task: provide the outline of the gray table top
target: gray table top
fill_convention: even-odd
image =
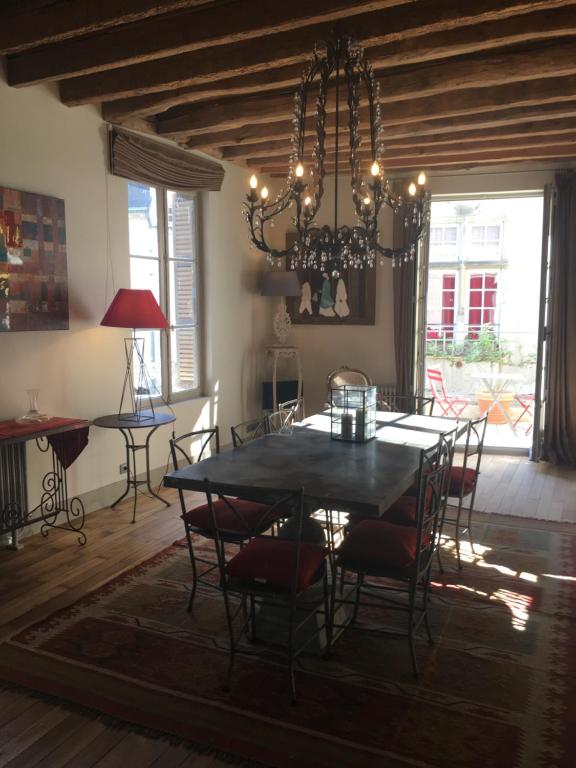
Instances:
[[[379,438],[363,443],[346,443],[330,439],[330,431],[309,425],[295,427],[291,436],[271,434],[172,473],[167,474],[164,479],[164,486],[186,490],[201,490],[204,479],[214,482],[243,485],[256,489],[255,498],[266,498],[266,488],[304,488],[305,503],[311,506],[333,508],[369,517],[381,515],[412,483],[419,466],[420,448],[412,445],[394,444]]]

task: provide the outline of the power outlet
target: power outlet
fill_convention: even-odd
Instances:
[[[127,472],[128,466],[127,468],[127,463],[121,463],[119,466],[119,473],[122,474],[126,474]]]

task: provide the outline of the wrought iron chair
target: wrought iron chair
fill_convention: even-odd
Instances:
[[[427,373],[430,386],[434,398],[434,402],[438,404],[442,412],[442,416],[448,416],[458,419],[470,402],[467,398],[450,397],[446,392],[442,370],[428,368]]]
[[[305,411],[304,398],[300,397],[279,404],[279,410],[288,411],[290,415],[291,424],[297,421],[300,421],[305,418]]]
[[[369,376],[361,370],[347,367],[348,366],[342,366],[330,372],[327,378],[327,408],[331,403],[331,392],[332,388],[347,385],[359,385],[370,386],[372,382]]]
[[[214,540],[215,536],[212,515],[213,511],[225,521],[229,518],[228,509],[225,505],[215,504],[212,511],[205,503],[191,508],[187,503],[183,492],[180,488],[178,491],[182,517],[192,570],[192,585],[188,605],[188,612],[192,609],[198,585],[219,589],[218,579],[210,578],[218,568],[217,560],[196,553],[194,545],[194,536],[199,535],[209,540]],[[191,448],[192,444],[199,443],[199,452],[197,452],[196,461],[201,461],[210,443],[214,441],[215,452],[220,453],[219,429],[215,428],[190,432],[171,439],[170,444],[173,466],[175,470],[194,463]],[[246,520],[253,520],[259,517],[269,509],[268,505],[246,501],[239,502],[238,506]],[[234,543],[242,545],[242,535],[239,531],[229,539]],[[199,566],[204,568],[199,572]]]
[[[428,617],[430,577],[434,553],[437,547],[443,498],[446,490],[451,447],[443,437],[437,445],[421,452],[418,480],[418,495],[414,507],[414,516],[410,524],[394,522],[386,519],[373,519],[360,521],[346,537],[337,554],[332,582],[331,613],[331,639],[336,628],[353,628],[404,636],[408,638],[414,676],[419,675],[414,640],[416,633],[423,623],[429,642],[433,643]],[[396,611],[403,610],[407,615],[407,625],[405,633],[396,627],[361,627],[356,625],[359,609],[363,606],[384,606]],[[335,624],[336,609],[345,605],[354,606],[350,624]],[[347,579],[347,573],[353,574],[354,578]]]
[[[530,421],[528,426],[525,431],[525,435],[528,435],[533,428],[534,409],[535,401],[535,394],[516,393],[514,397],[521,407],[522,410],[516,419],[513,424],[513,430],[515,430],[519,423],[523,420],[525,415],[528,415]]]
[[[256,419],[248,420],[231,427],[231,435],[234,449],[245,443],[270,433],[270,426],[268,416],[263,416]]]
[[[445,525],[453,526],[455,531],[454,536],[458,568],[462,569],[460,546],[461,533],[467,533],[472,551],[474,552],[471,527],[474,504],[483,450],[483,446],[488,416],[487,414],[469,422],[464,444],[463,461],[461,466],[452,466],[450,470],[447,496],[451,498],[458,498],[457,507],[448,504],[442,521],[441,536]],[[467,514],[467,523],[465,527],[461,528],[461,517],[463,512]],[[464,507],[465,498],[468,506]]]
[[[378,410],[390,412],[424,415],[432,415],[435,399],[434,397],[423,396],[408,394],[387,394],[378,390],[377,397],[377,404]]]
[[[239,506],[240,500],[251,499],[256,491],[252,488],[210,483],[206,481],[205,491],[216,534],[216,546],[229,635],[229,666],[224,690],[230,689],[234,663],[239,644],[249,630],[252,641],[258,640],[257,606],[265,603],[286,613],[286,654],[292,698],[296,699],[294,665],[297,658],[318,634],[326,632],[326,648],[330,646],[329,627],[329,594],[326,563],[327,550],[321,545],[303,541],[303,490],[270,489],[266,494],[274,502],[257,517],[249,521]],[[289,507],[292,514],[291,538],[261,535]],[[245,544],[237,554],[227,561],[225,547],[231,535],[239,535],[240,531]],[[312,615],[323,612],[324,620],[322,625],[306,637],[302,629]],[[218,504],[225,504],[230,512],[227,523],[217,512]],[[309,591],[318,584],[317,599],[312,599]],[[230,521],[234,521],[234,528],[230,529]],[[301,599],[306,592],[305,605]]]

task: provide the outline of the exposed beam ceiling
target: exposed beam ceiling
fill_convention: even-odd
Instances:
[[[9,84],[23,86],[41,82],[58,82],[64,104],[99,104],[105,120],[176,140],[181,145],[275,174],[286,172],[294,91],[315,42],[338,34],[350,34],[362,43],[381,83],[382,120],[385,127],[385,162],[390,171],[423,167],[438,169],[538,160],[576,160],[576,0],[357,0],[294,0],[289,4],[274,4],[261,0],[92,0],[22,0],[0,9],[0,52],[5,54]],[[333,163],[333,128],[328,126],[328,163]],[[366,107],[361,105],[361,119],[366,120]]]

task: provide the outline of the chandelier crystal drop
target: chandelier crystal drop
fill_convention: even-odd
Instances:
[[[250,189],[244,207],[252,244],[267,255],[270,262],[287,256],[290,268],[322,269],[337,265],[342,268],[358,268],[371,267],[389,257],[394,267],[414,259],[418,244],[429,222],[430,197],[425,188],[426,178],[423,171],[404,193],[394,191],[388,179],[383,176],[383,132],[378,94],[379,85],[361,47],[349,38],[340,38],[333,42],[316,46],[313,59],[305,70],[295,100],[289,171],[285,189],[272,199],[265,185],[258,193],[258,178],[253,174],[249,183]],[[328,161],[327,157],[328,115],[333,113],[335,131],[331,131],[331,162],[334,172],[334,220],[332,227],[315,223],[324,195]],[[384,205],[403,219],[404,243],[399,248],[384,248],[379,241],[378,217]],[[292,223],[297,231],[294,242],[284,250],[274,249],[267,240],[267,226],[274,226],[275,218],[289,209],[293,210]],[[344,173],[349,174],[352,202],[357,221],[352,225],[338,223],[338,197]],[[342,85],[345,85],[348,114],[347,147],[340,135]],[[310,113],[315,113],[315,137],[311,148]],[[361,105],[367,105],[368,123],[363,125],[361,119]],[[362,134],[369,138],[367,152],[362,150]],[[346,153],[348,167],[343,171],[340,157]]]

